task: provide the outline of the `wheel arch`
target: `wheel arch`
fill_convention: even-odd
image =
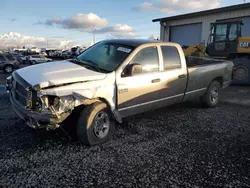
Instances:
[[[98,98],[89,99],[85,99],[83,103],[83,104],[80,105],[74,108],[73,113],[78,112],[84,109],[86,106],[91,105],[97,102],[102,102],[106,104],[110,113],[115,120],[120,123],[122,123],[122,119],[117,110],[113,110],[112,112],[112,108],[111,105],[108,101],[108,100],[102,97],[96,97]]]
[[[223,84],[223,77],[221,76],[219,76],[215,78],[208,84],[210,84],[214,81],[218,81],[222,88]]]

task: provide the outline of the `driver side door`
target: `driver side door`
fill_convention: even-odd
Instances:
[[[159,99],[158,93],[162,86],[162,82],[161,77],[162,73],[160,71],[160,60],[157,46],[149,46],[151,47],[146,47],[138,51],[136,55],[132,59],[129,64],[140,64],[142,67],[142,72],[138,74],[134,75],[125,75],[124,72],[120,75],[117,76],[117,94],[118,110],[121,116],[125,117],[148,111],[152,109],[152,103]],[[127,69],[125,67],[124,71]]]

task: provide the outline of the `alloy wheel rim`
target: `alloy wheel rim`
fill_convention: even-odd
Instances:
[[[5,70],[7,70],[5,71],[9,73],[12,72],[12,67],[8,66],[8,68],[7,66]]]
[[[99,112],[95,117],[95,121],[94,130],[95,136],[102,139],[102,138],[106,137],[109,131],[110,127],[110,122],[108,114],[105,112]]]
[[[212,103],[213,102],[214,102],[218,100],[218,90],[215,86],[211,91],[211,95],[210,95]]]

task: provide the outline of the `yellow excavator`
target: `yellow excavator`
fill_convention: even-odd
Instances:
[[[233,19],[229,20],[223,21],[218,21],[211,24],[210,30],[210,34],[208,40],[207,45],[203,44],[195,44],[187,47],[183,47],[184,52],[186,56],[197,56],[201,57],[203,56],[212,58],[229,60],[233,61],[234,65],[234,74],[232,84],[239,85],[250,85],[250,36],[242,36],[242,26],[244,24],[242,19]]]

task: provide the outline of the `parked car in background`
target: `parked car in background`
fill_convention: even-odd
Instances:
[[[47,55],[47,53],[45,52],[40,52],[39,56],[40,55],[46,57]]]
[[[21,64],[27,64],[28,62],[28,56],[19,55],[16,56],[18,60]]]
[[[17,57],[8,53],[0,53],[0,70],[1,70],[5,73],[12,73],[15,69],[19,68],[20,63],[17,58]]]
[[[41,63],[50,62],[53,60],[50,58],[48,58],[44,56],[40,55],[33,55],[29,56],[29,63],[33,65],[36,64]]]
[[[71,121],[71,126],[75,129],[78,137],[81,142],[88,145],[100,144],[105,142],[113,135],[115,128],[115,123],[120,122],[126,117],[178,103],[199,99],[204,107],[212,108],[217,106],[219,102],[219,94],[221,89],[228,87],[232,79],[233,65],[231,61],[216,60],[208,58],[190,57],[186,58],[182,48],[179,44],[173,43],[147,40],[131,39],[118,39],[114,40],[107,40],[99,42],[86,50],[80,55],[73,59],[55,62],[51,64],[42,64],[18,70],[13,73],[7,80],[6,87],[10,94],[10,101],[15,112],[32,128],[47,128],[48,130],[59,128],[68,117],[73,117],[77,120],[74,125]],[[28,73],[32,71],[32,75]]]
[[[66,51],[62,51],[61,56],[63,59],[67,59],[71,57],[71,52],[68,50],[64,50]]]

